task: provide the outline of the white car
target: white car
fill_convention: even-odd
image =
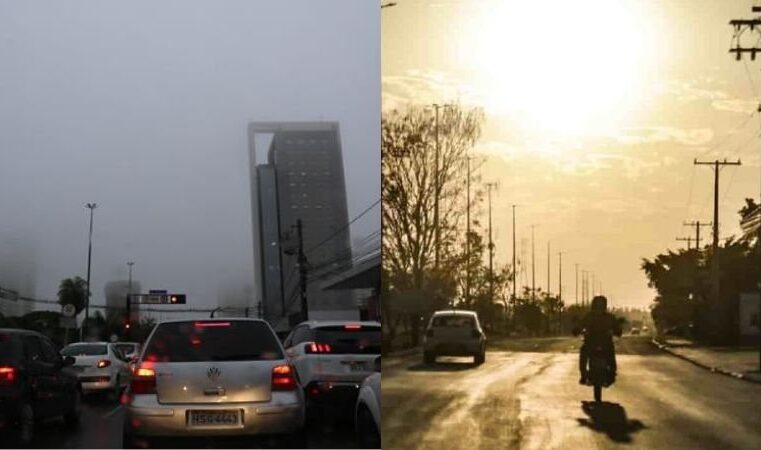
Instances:
[[[287,356],[294,366],[305,391],[308,409],[312,410],[316,407],[339,407],[345,404],[354,405],[361,385],[365,378],[374,373],[374,359],[380,355],[381,345],[381,323],[373,321],[352,322],[348,321],[308,321],[297,325],[284,341]]]
[[[127,386],[130,380],[130,370],[125,357],[115,346],[115,344],[107,342],[82,342],[70,344],[60,351],[62,355],[74,357],[75,361],[72,368],[80,381],[83,393],[106,392],[112,395],[113,400],[118,400],[122,389]]]
[[[380,390],[381,380],[381,358],[380,356],[375,359],[375,373],[364,380],[360,389],[355,408],[355,429],[358,442],[362,448],[381,448],[380,428],[381,418],[380,408],[381,402],[381,394]]]
[[[485,360],[486,337],[480,325],[476,312],[464,310],[447,310],[435,312],[428,323],[423,343],[423,353],[424,363],[431,364],[435,362],[437,356],[473,356],[475,364],[483,364]]]

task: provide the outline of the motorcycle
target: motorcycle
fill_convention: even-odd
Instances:
[[[587,377],[587,384],[593,386],[594,398],[597,403],[602,402],[602,388],[610,386],[612,382],[612,368],[607,354],[604,347],[599,344],[595,344],[591,349],[588,360]]]

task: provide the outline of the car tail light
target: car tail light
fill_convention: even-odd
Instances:
[[[434,330],[433,329],[429,329],[428,331],[427,329],[426,336],[429,337],[433,337],[434,333]]]
[[[214,321],[216,322],[195,322],[194,325],[196,327],[230,327],[232,323],[228,322],[218,322]]]
[[[139,366],[134,370],[130,386],[130,394],[156,394],[156,376],[154,368],[143,366]]]
[[[324,354],[331,353],[332,349],[330,345],[321,343],[312,342],[305,344],[305,352],[311,354]]]
[[[352,331],[361,330],[361,328],[362,328],[360,324],[345,324],[344,327],[344,329],[348,331]]]
[[[99,360],[97,363],[97,367],[100,368],[105,368],[110,366],[111,365],[111,361],[109,360],[105,360],[105,359],[103,360]]]
[[[17,377],[17,371],[15,367],[9,366],[0,366],[0,384],[13,384]]]
[[[295,372],[292,366],[285,364],[287,365],[279,365],[272,368],[272,380],[271,387],[273,391],[290,391],[296,389],[296,383]]]

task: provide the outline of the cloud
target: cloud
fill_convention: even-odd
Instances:
[[[445,101],[459,101],[465,104],[479,104],[478,98],[474,91],[469,85],[455,81],[446,73],[433,70],[407,70],[403,75],[388,75],[382,77],[382,106],[383,112],[412,104],[426,104]]]
[[[712,140],[714,135],[714,131],[708,128],[685,129],[663,126],[657,126],[655,127],[644,127],[628,128],[613,137],[616,142],[627,145],[638,145],[654,143],[668,142],[672,141],[687,146],[701,146],[706,144]]]
[[[713,107],[718,110],[746,114],[750,114],[757,111],[759,104],[757,101],[753,100],[731,99],[719,99],[712,102]]]

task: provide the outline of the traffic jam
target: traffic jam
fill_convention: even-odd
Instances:
[[[311,436],[342,430],[354,437],[348,447],[380,448],[380,366],[381,324],[373,321],[307,321],[296,326],[281,340],[270,325],[262,319],[218,318],[199,320],[171,320],[158,323],[144,342],[77,342],[58,349],[53,341],[34,331],[18,329],[0,329],[0,435],[4,446],[34,446],[36,434],[45,432],[43,421],[62,420],[67,428],[88,427],[81,419],[83,403],[95,396],[123,411],[121,448],[178,447],[178,439],[216,438],[231,437],[242,439],[267,437],[267,445],[276,448],[309,448]]]

